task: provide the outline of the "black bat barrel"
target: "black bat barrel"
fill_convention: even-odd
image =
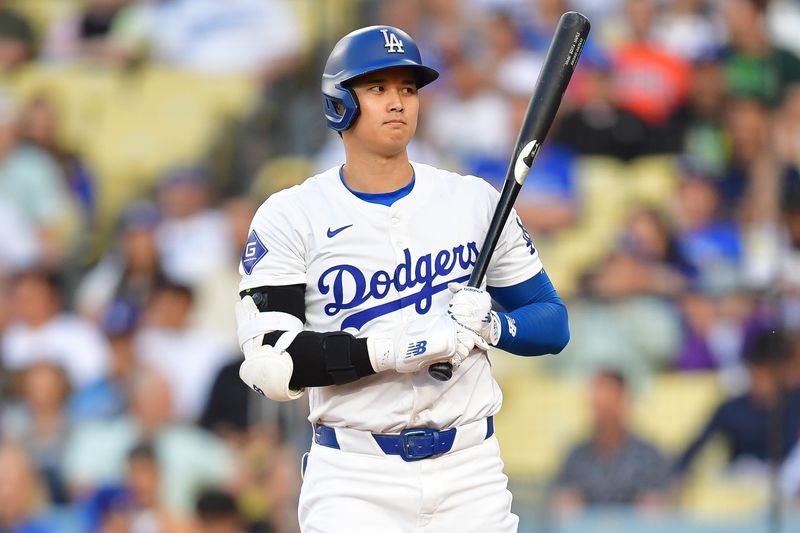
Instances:
[[[538,150],[544,141],[551,126],[584,46],[590,30],[589,20],[582,14],[575,12],[566,12],[561,16],[535,85],[507,172],[501,196],[491,222],[485,239],[468,283],[472,287],[480,287],[503,228]],[[452,366],[448,363],[437,363],[429,367],[429,375],[440,381],[448,381],[452,376]],[[524,168],[517,161],[523,158]]]

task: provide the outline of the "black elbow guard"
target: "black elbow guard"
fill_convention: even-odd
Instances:
[[[301,388],[345,384],[375,373],[370,362],[366,339],[358,339],[349,333],[341,332],[320,333],[305,331],[299,333],[287,349],[292,358],[294,367],[289,387],[296,390]],[[264,343],[273,345],[284,332],[274,332],[265,336]]]

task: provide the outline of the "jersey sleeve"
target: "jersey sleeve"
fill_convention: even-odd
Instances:
[[[543,267],[536,248],[530,235],[523,225],[523,223],[513,208],[502,231],[487,271],[487,285],[494,287],[504,287],[517,284],[529,279],[540,272]],[[499,193],[488,183],[484,182],[486,187],[490,189],[491,205],[490,219],[499,198]]]
[[[280,286],[306,283],[307,276],[306,267],[306,237],[308,233],[304,229],[307,225],[302,215],[303,210],[298,206],[293,207],[278,193],[271,197],[258,209],[249,229],[248,237],[241,255],[239,271],[242,276],[239,287],[239,291],[262,286]]]

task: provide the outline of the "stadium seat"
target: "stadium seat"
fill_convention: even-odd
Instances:
[[[573,444],[589,433],[589,414],[587,408],[586,391],[580,382],[560,380],[545,376],[537,377],[524,372],[517,372],[515,376],[509,375],[500,383],[504,394],[504,405],[496,420],[496,428],[502,451],[507,473],[517,479],[525,479],[540,483],[547,482],[556,472],[565,454]],[[537,361],[525,360],[531,366]]]
[[[723,398],[723,391],[718,375],[712,372],[695,372],[691,373],[673,373],[659,376],[636,397],[633,412],[634,425],[642,435],[654,442],[661,450],[670,455],[680,453],[693,437]]]
[[[98,199],[102,226],[107,227],[125,202],[150,190],[165,171],[176,165],[192,163],[202,158],[213,137],[224,121],[245,115],[258,92],[255,82],[241,77],[202,76],[158,67],[148,67],[126,79],[114,97],[114,103],[97,123],[95,132],[85,147],[85,155],[100,179]]]
[[[522,368],[523,364],[530,369],[542,363],[535,360],[516,358],[522,362],[501,373],[499,381],[504,394],[504,406],[497,418],[496,424],[507,472],[518,479],[527,479],[537,483],[547,483],[557,471],[567,452],[590,432],[590,415],[585,381],[560,379]],[[676,454],[686,445],[721,398],[720,384],[714,374],[683,374],[674,373],[656,377],[650,385],[634,393],[632,416],[632,427],[637,433],[650,440],[668,456]],[[515,357],[507,354],[497,354],[492,361],[502,357]]]

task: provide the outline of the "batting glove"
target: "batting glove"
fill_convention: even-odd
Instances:
[[[388,370],[394,370],[400,373],[408,373],[422,370],[434,363],[449,362],[456,368],[467,358],[475,346],[483,342],[480,335],[459,323],[449,315],[439,315],[437,316],[424,316],[410,322],[391,336],[370,336],[367,340],[368,351],[373,369],[377,372]]]
[[[501,331],[501,323],[498,314],[491,309],[491,298],[487,291],[478,288],[470,287],[457,283],[449,283],[448,288],[453,294],[448,311],[458,322],[479,334],[483,342],[477,345],[483,349],[487,349],[491,346],[495,346],[499,342]]]

